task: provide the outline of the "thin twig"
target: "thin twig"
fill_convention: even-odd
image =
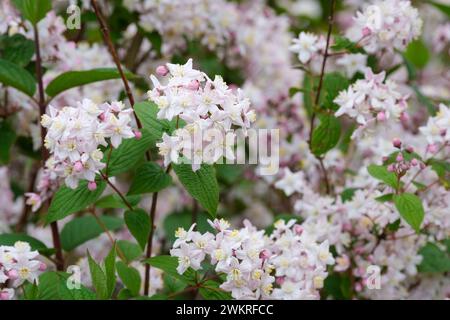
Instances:
[[[38,84],[38,88],[39,98],[38,102],[40,114],[41,118],[45,114],[46,110],[46,104],[44,90],[42,71],[42,63],[40,51],[39,34],[38,28],[35,24],[33,27],[34,31],[35,46],[36,56],[36,76]],[[64,271],[64,260],[58,227],[57,221],[53,221],[51,225],[52,236],[54,247],[56,250],[55,257],[56,255],[56,266],[58,271]],[[46,129],[41,125],[41,144],[42,164],[43,168],[48,157],[48,152],[44,145],[46,133]],[[50,198],[47,202],[48,203],[52,202]]]
[[[126,198],[122,193],[109,179],[106,175],[100,172],[100,173],[102,177],[111,188],[117,193],[129,210],[133,210],[133,208]]]
[[[324,77],[326,64],[328,56],[329,56],[328,51],[330,43],[334,20],[334,14],[336,2],[333,0],[331,0],[330,13],[328,20],[328,30],[325,50],[322,64],[320,77],[317,91],[315,99],[315,106],[317,107],[319,103],[320,99],[321,92],[323,84],[323,79]],[[322,157],[317,156],[316,157],[320,163],[321,168],[323,173],[324,183],[325,181],[326,192],[329,193],[330,191],[330,186],[328,178],[327,171],[324,165]],[[314,131],[314,124],[316,116],[316,112],[313,110],[310,122],[309,146],[311,151],[313,133]]]

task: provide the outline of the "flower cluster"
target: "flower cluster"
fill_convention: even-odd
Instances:
[[[130,126],[132,109],[126,108],[122,102],[115,102],[98,105],[89,99],[85,99],[75,107],[64,107],[59,111],[51,106],[49,108],[49,113],[42,116],[41,125],[48,129],[45,141],[45,146],[50,152],[52,156],[46,161],[46,167],[60,177],[64,178],[66,185],[72,188],[76,188],[80,179],[87,179],[90,183],[90,188],[95,189],[95,174],[106,166],[102,161],[103,154],[98,145],[108,146],[107,137],[112,147],[116,148],[121,144],[122,139],[133,138],[135,134]]]
[[[371,5],[367,6],[363,12],[358,12],[354,20],[354,25],[348,32],[349,38],[354,41],[360,41],[368,53],[375,53],[381,50],[385,50],[392,51],[393,49],[404,50],[410,42],[416,39],[420,36],[423,22],[419,16],[418,10],[411,6],[411,2],[402,0],[379,0]]]
[[[407,102],[408,96],[405,96],[396,90],[397,84],[390,80],[385,80],[386,73],[384,71],[378,74],[374,74],[370,68],[367,68],[365,72],[365,78],[358,80],[346,90],[340,92],[334,101],[340,108],[336,111],[335,115],[339,117],[346,114],[352,118],[356,118],[357,123],[361,126],[355,132],[352,137],[353,139],[363,131],[372,127],[378,122],[384,122],[390,119],[399,120],[403,114],[407,107]]]
[[[200,168],[201,163],[214,163],[222,157],[234,161],[234,153],[232,149],[234,145],[234,135],[232,131],[232,125],[241,128],[245,131],[255,119],[255,112],[251,110],[249,100],[242,97],[241,92],[236,95],[227,85],[220,76],[216,76],[213,82],[206,74],[192,68],[191,58],[185,65],[171,64],[158,67],[157,73],[162,76],[168,76],[167,83],[162,85],[153,74],[151,78],[155,88],[148,92],[149,99],[157,105],[159,110],[157,115],[159,119],[171,120],[177,116],[186,122],[185,128],[175,130],[172,136],[164,133],[162,142],[158,143],[159,153],[164,156],[164,162],[166,166],[171,162],[178,163],[180,154],[190,160],[194,171]]]
[[[46,264],[35,259],[40,254],[36,251],[32,251],[30,245],[25,242],[18,241],[12,246],[0,246],[0,300],[10,300],[14,298],[14,289],[20,286],[26,281],[33,283],[34,281],[38,281],[38,274],[46,269]]]
[[[230,292],[234,299],[315,299],[319,298],[318,290],[322,288],[327,274],[326,269],[328,265],[334,264],[334,260],[329,250],[328,241],[319,244],[293,220],[287,222],[280,220],[275,223],[274,230],[270,236],[265,235],[263,230],[258,231],[248,220],[244,221],[244,228],[237,230],[231,230],[228,222],[222,219],[208,222],[218,232],[214,235],[208,232],[202,234],[193,230],[195,224],[187,231],[180,227],[176,232],[176,240],[170,253],[178,258],[179,264],[177,270],[181,275],[189,268],[196,270],[201,269],[201,264],[208,255],[211,263],[215,266],[215,272],[227,274],[226,280],[220,287],[226,291]]]

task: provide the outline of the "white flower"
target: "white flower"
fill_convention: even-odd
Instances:
[[[300,61],[304,64],[308,63],[314,54],[316,54],[319,49],[318,43],[319,39],[316,35],[306,32],[301,32],[298,37],[298,39],[292,39],[293,44],[289,48],[291,52],[297,53]]]
[[[367,60],[367,55],[361,54],[362,53],[358,53],[356,54],[344,54],[343,56],[336,60],[336,64],[343,67],[347,76],[351,78],[358,72],[364,72],[366,68]]]
[[[301,192],[303,188],[305,185],[304,177],[304,173],[300,171],[296,173],[292,173],[289,168],[285,168],[284,170],[284,174],[283,178],[275,183],[275,187],[284,191],[284,193],[288,196],[292,195],[295,192]]]

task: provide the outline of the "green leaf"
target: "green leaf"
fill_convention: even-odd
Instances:
[[[231,164],[217,164],[215,165],[217,177],[219,181],[220,182],[228,184],[226,185],[231,185],[238,182],[243,180],[243,175],[244,167],[243,165]]]
[[[369,165],[367,169],[370,175],[375,178],[382,181],[383,182],[394,189],[398,189],[398,183],[396,175],[392,172],[389,172],[385,166],[379,165]]]
[[[313,94],[314,90],[314,78],[310,76],[306,73],[303,80],[303,89],[304,93],[303,98],[303,104],[306,110],[309,117],[313,114],[312,113],[314,106]]]
[[[420,198],[413,194],[409,193],[405,193],[394,196],[394,202],[396,207],[400,214],[403,218],[416,232],[420,232],[420,227],[424,217],[424,209]]]
[[[26,284],[22,286],[23,290],[23,299],[26,300],[37,300],[39,296],[39,288],[36,282],[36,281],[31,284],[32,283],[26,283]]]
[[[87,254],[90,272],[92,280],[93,285],[95,288],[97,296],[97,298],[102,300],[107,299],[109,298],[108,293],[108,288],[107,284],[106,275],[100,266],[100,265],[95,262],[92,258],[89,252]]]
[[[312,137],[311,145],[312,153],[319,157],[323,155],[336,146],[339,141],[341,132],[341,125],[339,120],[335,117],[331,115],[325,115],[320,117],[320,123],[318,127],[314,129]]]
[[[2,49],[1,50],[2,54],[1,55],[2,59],[7,60],[19,66],[24,67],[30,62],[34,54],[34,42],[28,39],[24,36],[20,34],[15,34],[12,36],[6,37],[2,40],[1,45]]]
[[[439,273],[450,272],[450,254],[445,251],[440,249],[436,244],[432,243],[427,243],[424,247],[420,249],[419,254],[421,254],[423,258],[421,263],[418,268],[420,272],[433,273]]]
[[[135,268],[127,266],[126,264],[119,260],[116,264],[117,271],[123,283],[133,296],[138,296],[139,294],[140,289],[141,285],[141,278],[139,273]]]
[[[338,300],[347,300],[351,299],[352,286],[349,278],[347,274],[339,273],[332,273],[325,279],[324,286],[324,290],[325,296],[330,297],[330,296]]]
[[[151,102],[140,102],[135,104],[134,109],[144,128],[149,132],[154,144],[162,138],[163,132],[172,133],[176,128],[176,121],[175,119],[171,121],[157,119],[158,108],[157,105]]]
[[[117,250],[121,250],[121,251],[125,256],[127,263],[129,263],[137,259],[142,256],[143,252],[143,251],[139,245],[135,243],[133,243],[129,241],[124,240],[120,240],[116,242],[117,246]]]
[[[335,36],[334,39],[334,44],[330,47],[335,51],[346,51],[352,53],[365,53],[364,49],[362,47],[358,46],[358,44],[345,37],[339,36]]]
[[[142,139],[137,139],[133,138],[124,140],[117,149],[113,149],[110,159],[109,166],[107,172],[109,177],[111,177],[130,170],[137,165],[140,161],[144,159],[144,154],[149,150],[151,146],[153,141],[151,136],[147,130],[143,129],[142,132]],[[109,151],[105,151],[105,157],[109,157],[108,156]],[[106,168],[104,170],[106,173]]]
[[[388,193],[390,194],[385,194],[374,199],[382,203],[387,202],[393,201],[394,194],[392,193]]]
[[[323,106],[328,110],[333,110],[335,111],[339,109],[339,106],[333,102],[340,92],[347,89],[349,85],[349,81],[343,76],[339,73],[335,72],[331,73],[325,75],[323,82],[323,92],[324,94],[322,102]]]
[[[51,271],[40,274],[38,288],[39,293],[38,296],[38,300],[96,300],[96,295],[91,291],[80,284],[79,283],[79,288],[75,287],[69,290],[68,282],[74,284],[75,280],[71,281],[72,275],[67,273],[61,272],[56,272]]]
[[[52,8],[51,0],[13,0],[13,3],[22,14],[24,18],[28,20],[34,25],[35,25],[46,16],[47,12],[49,12]]]
[[[82,180],[77,189],[72,189],[66,186],[62,186],[55,194],[48,211],[45,222],[50,223],[54,221],[60,220],[71,214],[85,209],[96,201],[101,196],[107,184],[103,181],[97,181],[97,190],[91,191],[87,188],[87,181]]]
[[[1,139],[0,148],[0,164],[6,164],[9,162],[10,158],[10,154],[11,148],[13,145],[16,139],[16,134],[13,127],[8,120],[0,120],[0,135]]]
[[[220,283],[217,282],[212,280],[208,280],[204,282],[203,282],[199,290],[200,295],[206,300],[231,300],[232,298],[230,293],[225,291],[219,287]]]
[[[26,70],[18,65],[6,60],[0,59],[0,83],[3,83],[4,85],[12,87],[26,94],[31,97],[35,94],[36,86],[35,80],[31,74]]]
[[[145,260],[145,262],[156,268],[163,270],[166,273],[186,283],[191,285],[195,285],[197,281],[196,276],[196,272],[192,268],[188,268],[183,275],[179,274],[176,269],[178,266],[178,258],[174,257],[162,255],[160,256],[152,257],[152,258]]]
[[[430,164],[433,171],[435,171],[438,176],[442,178],[446,176],[450,171],[450,163],[442,160],[434,159],[430,159],[428,162],[428,164]]]
[[[116,209],[128,209],[128,207],[123,201],[121,197],[115,193],[114,194],[108,195],[99,199],[95,204],[96,207],[105,209],[109,208]],[[125,197],[131,206],[135,206],[136,205],[140,202],[141,198],[139,195],[134,195],[132,196],[125,196]]]
[[[117,296],[117,299],[120,300],[128,300],[134,297],[133,296],[131,292],[131,291],[125,288],[124,288],[120,290]]]
[[[129,191],[127,195],[133,195],[147,193],[157,192],[167,187],[172,183],[172,179],[170,175],[165,172],[159,165],[153,162],[147,162],[137,169],[132,183]]]
[[[430,53],[428,49],[423,41],[419,39],[414,41],[409,44],[404,54],[409,61],[416,67],[421,69],[425,67],[427,64],[430,58]]]
[[[5,234],[0,234],[0,247],[1,245],[10,246],[14,246],[14,244],[18,241],[27,242],[30,246],[32,250],[34,250],[38,251],[42,254],[44,254],[49,250],[45,244],[39,240],[25,234],[17,233],[3,233]]]
[[[428,3],[429,3],[438,9],[449,17],[450,17],[450,6],[442,3],[439,3],[435,1],[428,1]]]
[[[62,248],[66,251],[70,251],[82,244],[101,235],[105,231],[94,216],[84,216],[75,218],[64,225],[64,227],[61,232],[61,242]],[[124,223],[122,219],[109,216],[99,216],[98,218],[108,230],[114,231],[122,227]]]
[[[80,71],[71,71],[61,74],[51,81],[46,88],[46,92],[49,96],[53,97],[59,94],[64,91],[77,87],[96,82],[109,80],[116,79],[120,79],[120,74],[116,68],[99,68],[95,69]],[[127,79],[132,79],[136,76],[129,72],[124,72]]]
[[[190,164],[173,164],[174,170],[180,181],[192,197],[198,201],[210,214],[213,218],[215,217],[219,200],[219,190],[214,167],[210,165],[202,165],[200,169],[195,172],[193,172]]]
[[[134,209],[136,210],[124,212],[125,222],[130,232],[138,242],[143,251],[146,246],[150,232],[151,226],[151,222],[148,214],[142,209]]]
[[[342,202],[344,202],[351,201],[355,193],[358,189],[356,188],[346,188],[341,194],[341,198]]]
[[[111,298],[114,292],[116,284],[116,252],[116,244],[114,244],[111,249],[109,254],[108,255],[105,259],[105,270],[107,289],[107,294],[108,298]]]

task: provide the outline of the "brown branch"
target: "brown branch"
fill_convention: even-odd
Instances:
[[[24,204],[21,216],[15,228],[16,232],[20,233],[21,232],[22,232],[27,223],[30,211],[30,207],[26,203],[26,197],[24,197]],[[28,194],[29,193],[33,192],[37,176],[39,169],[38,162],[34,163],[31,169],[31,175],[27,190]]]
[[[36,58],[36,76],[38,84],[38,88],[39,98],[38,102],[40,114],[40,118],[45,114],[46,110],[46,104],[44,90],[42,71],[42,61],[40,53],[39,33],[37,25],[33,25],[34,33],[35,44]],[[51,222],[51,227],[53,243],[54,247],[56,250],[55,257],[56,255],[56,266],[58,271],[64,271],[64,259],[61,244],[57,221]],[[49,155],[47,150],[44,145],[45,143],[46,129],[41,125],[41,142],[42,166],[44,167]],[[50,203],[51,199],[46,202]]]
[[[325,73],[325,69],[327,60],[329,55],[328,50],[330,45],[331,35],[333,27],[334,19],[334,14],[336,2],[335,0],[331,0],[330,13],[328,20],[328,31],[327,35],[326,46],[322,63],[321,72],[317,91],[315,99],[315,107],[317,107],[319,103],[323,84],[323,80]],[[323,162],[323,158],[316,156],[316,157],[320,163],[326,188],[326,192],[329,193],[330,191],[330,187],[327,172]],[[313,110],[310,122],[309,146],[311,151],[313,133],[314,131],[314,124],[316,116],[316,112]]]
[[[133,210],[133,208],[126,198],[118,188],[112,183],[111,182],[107,176],[101,172],[100,173],[102,177],[111,188],[117,193],[129,210]]]

